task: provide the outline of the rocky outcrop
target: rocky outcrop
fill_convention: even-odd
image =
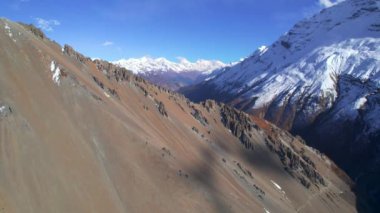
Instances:
[[[207,111],[210,112],[213,110],[216,105],[219,105],[213,100],[207,100],[203,102],[201,102],[201,105],[205,108],[206,108]]]
[[[247,149],[252,149],[254,148],[254,144],[252,140],[252,136],[249,132],[253,129],[251,128],[257,127],[251,120],[247,114],[243,112],[237,110],[227,105],[222,104],[220,110],[221,120],[225,127],[230,130],[233,135],[236,136],[245,147]]]
[[[105,74],[108,79],[118,81],[116,82],[125,81],[130,81],[133,74],[129,71],[124,68],[122,68],[106,61],[100,60],[94,60],[93,62],[95,63],[98,69],[99,70]],[[136,80],[140,80],[138,79],[136,78]]]
[[[86,57],[80,53],[76,51],[70,46],[66,44],[65,44],[63,48],[63,53],[68,56],[82,63],[90,62],[91,60],[90,58]]]
[[[104,89],[104,85],[97,77],[93,76],[93,79],[96,84],[102,89]]]
[[[159,101],[155,99],[156,105],[159,112],[162,116],[167,117],[168,117],[168,114],[164,104],[162,101]]]
[[[192,105],[192,110],[191,115],[197,120],[204,126],[208,125],[208,121],[206,117],[204,117],[201,111],[197,109],[193,106]]]
[[[45,39],[46,37],[44,33],[41,31],[43,30],[41,30],[33,25],[34,24],[30,24],[18,23],[29,31],[31,32],[37,37],[41,39]]]
[[[311,184],[318,185],[326,186],[326,183],[324,179],[315,168],[315,164],[311,161],[309,157],[305,156],[301,156],[295,151],[290,147],[281,142],[278,137],[275,139],[271,137],[266,141],[266,144],[271,151],[276,153],[284,166],[286,171],[291,175],[299,180],[301,184],[307,188],[310,188]]]
[[[108,93],[112,95],[114,97],[118,99],[120,99],[120,98],[116,90],[111,88],[107,88]]]

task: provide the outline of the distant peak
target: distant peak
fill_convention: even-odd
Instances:
[[[195,71],[197,72],[208,73],[221,68],[222,68],[228,65],[218,60],[210,60],[200,59],[195,62],[192,62],[187,59],[183,57],[178,57],[176,62],[171,61],[163,57],[154,58],[147,56],[141,58],[137,58],[121,59],[112,63],[121,66],[134,72],[135,73],[160,72],[190,72]]]

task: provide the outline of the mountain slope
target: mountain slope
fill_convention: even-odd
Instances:
[[[247,112],[263,117],[281,127],[289,130],[306,138],[308,142],[333,158],[355,179],[367,173],[373,177],[380,173],[379,158],[380,154],[379,135],[380,127],[376,118],[380,116],[379,106],[377,97],[379,93],[380,77],[380,0],[348,0],[322,11],[318,14],[297,24],[288,32],[267,48],[256,51],[251,57],[215,76],[210,80],[182,90],[189,98],[195,101],[211,98],[228,103]],[[380,187],[372,187],[370,194],[375,204],[380,198]],[[372,150],[370,156],[366,157],[366,150]],[[372,181],[368,185],[380,185]]]
[[[164,58],[159,58],[155,59],[148,57],[143,57],[139,59],[123,59],[113,62],[115,64],[125,68],[144,78],[157,85],[163,86],[172,90],[176,90],[182,87],[192,85],[200,82],[206,78],[212,71],[220,69],[227,66],[227,65],[220,61],[199,60],[193,63],[184,58],[180,58],[178,63],[170,61]]]
[[[297,24],[285,35],[268,48],[256,51],[253,55],[242,62],[228,69],[211,80],[205,82],[200,86],[213,87],[216,92],[215,98],[230,102],[238,95],[240,105],[247,110],[252,110],[265,108],[272,103],[283,105],[289,97],[293,103],[305,97],[310,97],[308,105],[316,105],[304,112],[306,117],[313,116],[325,108],[330,106],[337,96],[336,87],[336,77],[342,74],[348,74],[363,80],[371,79],[379,82],[379,41],[380,29],[378,25],[379,15],[378,1],[362,0],[350,0],[333,7],[324,10],[319,14]],[[321,99],[326,100],[326,106],[320,106]],[[300,119],[300,126],[309,123]],[[199,98],[193,97],[194,100],[204,99],[201,94]],[[218,96],[218,94],[226,94],[227,98]],[[246,99],[248,103],[243,103]],[[193,96],[197,96],[195,92]]]
[[[157,212],[349,212],[355,212],[355,197],[350,190],[350,181],[327,157],[304,145],[302,141],[260,119],[249,116],[228,106],[210,101],[195,105],[182,96],[151,84],[126,70],[104,61],[93,61],[66,45],[63,49],[57,44],[49,40],[37,28],[0,19],[0,28],[0,147],[0,210],[6,212],[147,212],[153,209]]]

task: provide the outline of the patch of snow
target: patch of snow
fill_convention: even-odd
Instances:
[[[0,109],[0,113],[2,113],[6,110],[6,106],[1,106]]]
[[[355,102],[355,109],[360,109],[364,106],[367,101],[366,97],[363,97],[359,99]]]
[[[52,60],[50,67],[50,69],[53,74],[52,79],[56,84],[60,85],[61,71],[59,67],[54,60],[53,62]]]
[[[260,55],[263,55],[268,49],[268,47],[263,45],[264,46],[262,46],[258,48]]]
[[[109,93],[104,92],[104,95],[108,98],[112,97],[108,94]]]
[[[272,179],[271,182],[279,192],[281,192],[285,197],[285,193],[286,194],[284,190],[282,190],[282,187],[274,181]]]
[[[217,76],[212,76],[207,78],[203,81],[208,81],[213,79]]]
[[[54,72],[55,70],[55,68],[56,66],[54,61],[52,61],[50,67],[51,72]]]
[[[5,105],[1,105],[0,108],[0,118],[8,116],[11,112],[11,110],[9,106]]]
[[[7,23],[6,22],[4,27],[7,33],[10,38],[13,38],[13,33],[12,35],[11,29]]]
[[[264,212],[266,213],[270,213],[270,211],[265,208],[264,207]]]
[[[60,82],[60,80],[61,72],[59,67],[57,67],[53,75],[53,79],[58,85]]]
[[[281,191],[282,190],[281,186],[276,183],[275,181],[271,180],[272,183],[277,189]]]

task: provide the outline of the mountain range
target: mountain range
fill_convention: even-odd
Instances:
[[[181,92],[194,101],[213,99],[223,102],[242,110],[270,121],[278,126],[304,138],[308,144],[327,154],[356,181],[358,191],[364,195],[363,200],[371,202],[379,210],[380,186],[378,182],[380,175],[380,63],[380,0],[348,0],[323,10],[319,13],[298,23],[271,45],[266,48],[262,48],[243,61],[235,65],[213,75],[208,79],[198,84],[181,89]]]
[[[225,64],[220,61],[198,60],[193,63],[184,58],[178,58],[178,62],[173,62],[168,60],[164,58],[159,58],[143,57],[138,59],[133,58],[127,59],[123,59],[112,62],[115,64],[131,71],[135,74],[143,77],[153,83],[167,88],[172,90],[176,90],[180,88],[198,83],[205,79],[209,74],[216,70],[219,70],[229,65]]]

